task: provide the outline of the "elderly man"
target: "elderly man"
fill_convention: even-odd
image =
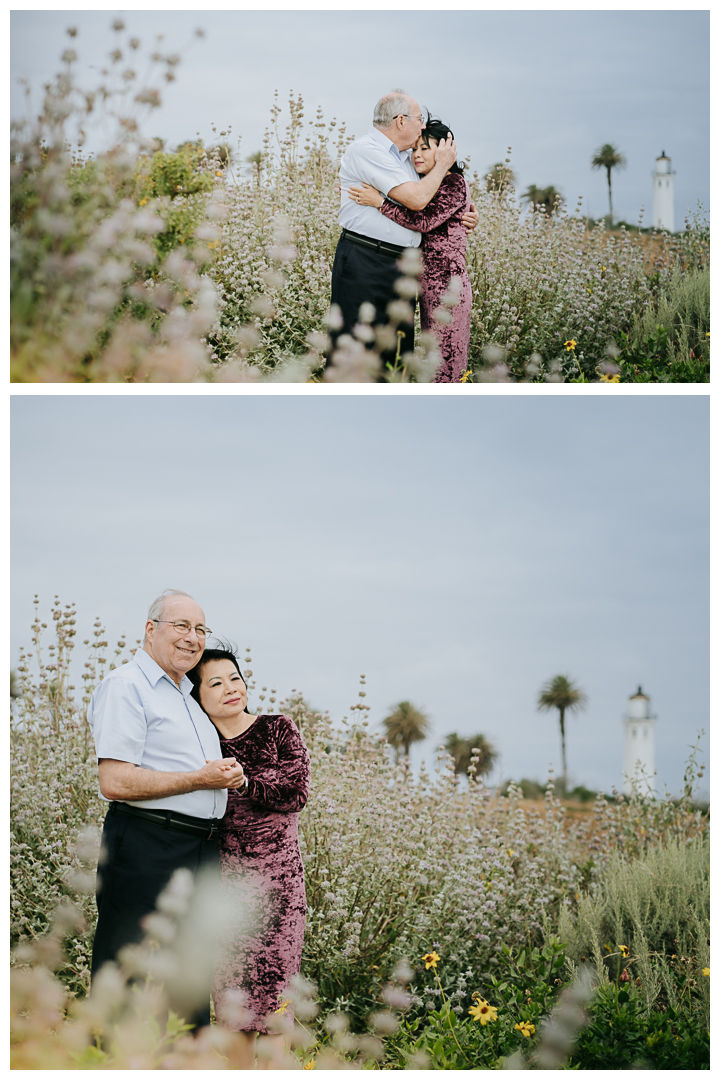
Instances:
[[[397,202],[413,210],[423,210],[436,193],[444,177],[456,159],[456,146],[451,140],[438,146],[435,167],[420,179],[412,164],[410,150],[416,143],[425,125],[423,114],[417,102],[402,91],[394,91],[380,99],[375,107],[371,131],[352,143],[342,159],[340,173],[341,195],[340,223],[343,227],[333,264],[331,303],[340,306],[344,326],[331,332],[334,347],[341,333],[350,334],[357,322],[361,305],[368,301],[376,310],[374,325],[385,323],[387,305],[397,297],[394,290],[396,280],[402,275],[397,261],[408,248],[418,248],[421,242],[421,233],[396,224],[373,207],[356,205],[348,196],[348,188],[365,181]],[[412,351],[414,344],[414,323],[408,322],[397,327],[405,335],[402,351]],[[473,206],[462,221],[471,230],[479,222]],[[383,361],[393,361],[394,349],[384,350]]]
[[[247,784],[242,768],[234,758],[222,760],[217,730],[190,694],[193,685],[185,674],[200,660],[208,633],[202,608],[188,593],[167,589],[149,608],[143,645],[129,662],[111,671],[93,693],[88,713],[98,758],[100,795],[110,802],[103,829],[103,852],[97,878],[98,921],[93,948],[92,967],[93,977],[107,960],[113,960],[124,945],[142,938],[140,920],[155,908],[157,898],[176,869],[184,866],[193,872],[218,866],[218,829],[227,804],[227,790]],[[210,1022],[208,984],[207,1001],[189,1021],[201,1026]]]

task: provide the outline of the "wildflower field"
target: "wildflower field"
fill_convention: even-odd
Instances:
[[[379,374],[367,326],[325,373],[332,259],[339,232],[338,163],[351,137],[342,124],[318,114],[308,121],[301,96],[274,105],[262,149],[248,157],[228,130],[214,131],[214,146],[191,141],[172,151],[140,133],[162,96],[151,80],[140,86],[141,42],[125,36],[122,21],[116,21],[118,41],[102,82],[93,92],[76,85],[76,43],[63,54],[63,70],[47,88],[40,117],[14,121],[11,146],[11,378],[20,382],[184,382],[430,381],[436,360],[432,342],[421,336],[415,354],[399,353],[395,368]],[[705,382],[709,380],[709,227],[702,209],[676,235],[590,224],[580,212],[525,212],[512,189],[475,174],[469,181],[481,222],[469,238],[467,260],[474,296],[468,382]],[[156,79],[174,79],[180,57],[154,52]],[[82,149],[88,133],[100,125],[107,149],[90,155]],[[404,317],[407,300],[398,300],[395,325]]]
[[[475,780],[472,762],[467,783],[456,776],[451,758],[441,749],[435,763],[415,776],[373,729],[363,692],[340,723],[309,707],[298,692],[281,703],[257,689],[249,675],[250,709],[286,712],[295,719],[311,752],[311,797],[299,820],[309,906],[301,972],[271,1023],[288,1037],[287,1068],[709,1068],[709,818],[694,805],[695,782],[703,773],[691,755],[681,798],[598,795],[589,814],[571,818],[549,780],[541,803],[524,798],[517,784],[500,793]],[[197,1038],[188,1037],[181,1017],[167,1011],[157,972],[173,973],[176,932],[192,907],[192,893],[181,874],[169,887],[145,945],[132,950],[87,999],[91,945],[95,919],[94,876],[104,806],[97,794],[97,769],[85,712],[91,691],[106,671],[129,656],[126,640],[111,648],[99,620],[90,639],[75,651],[76,610],[56,599],[46,625],[37,614],[30,644],[17,665],[12,704],[12,1048],[14,1068],[225,1068],[231,1034],[213,1024]],[[210,932],[216,920],[212,897],[207,899],[192,933]],[[71,683],[74,671],[82,671],[83,689]]]

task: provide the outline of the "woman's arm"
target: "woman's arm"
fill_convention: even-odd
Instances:
[[[411,210],[405,207],[396,205],[387,199],[373,187],[364,183],[361,188],[349,187],[349,197],[359,205],[372,206],[380,210],[384,215],[398,224],[415,231],[428,232],[442,224],[460,209],[465,207],[466,196],[466,185],[447,180],[424,210]],[[477,224],[473,220],[472,229]]]
[[[272,810],[289,813],[299,811],[305,806],[309,792],[310,770],[309,754],[297,728],[289,717],[283,717],[278,729],[277,738],[278,761],[277,765],[257,769],[247,768],[248,783],[245,795],[252,803],[264,806]]]
[[[466,200],[466,191],[464,185],[452,184],[445,182],[424,210],[410,210],[405,207],[398,206],[386,199],[380,209],[383,214],[391,220],[414,231],[429,232],[435,229],[455,215],[457,211],[464,208]]]

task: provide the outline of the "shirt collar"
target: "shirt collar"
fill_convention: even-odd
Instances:
[[[164,677],[174,686],[180,690],[185,698],[187,698],[193,687],[191,680],[184,674],[179,686],[167,674],[147,652],[140,646],[136,651],[133,658],[134,662],[138,665],[152,686],[155,687],[160,680]]]
[[[372,126],[369,133],[377,144],[390,153],[402,160],[406,160],[411,151],[411,148],[401,152],[393,142],[380,130]]]

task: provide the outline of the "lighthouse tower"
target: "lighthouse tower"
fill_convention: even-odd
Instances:
[[[661,156],[656,159],[655,169],[652,175],[653,179],[653,215],[652,222],[654,228],[667,230],[671,233],[674,232],[674,173],[671,167],[671,161],[665,154],[664,149]]]
[[[650,715],[650,698],[642,692],[642,688],[638,687],[637,693],[630,697],[628,712],[624,719],[625,733],[624,772],[624,793],[629,796],[632,790],[631,779],[636,779],[638,793],[646,795],[652,795],[653,776],[655,768],[654,741],[654,729],[657,717]]]

